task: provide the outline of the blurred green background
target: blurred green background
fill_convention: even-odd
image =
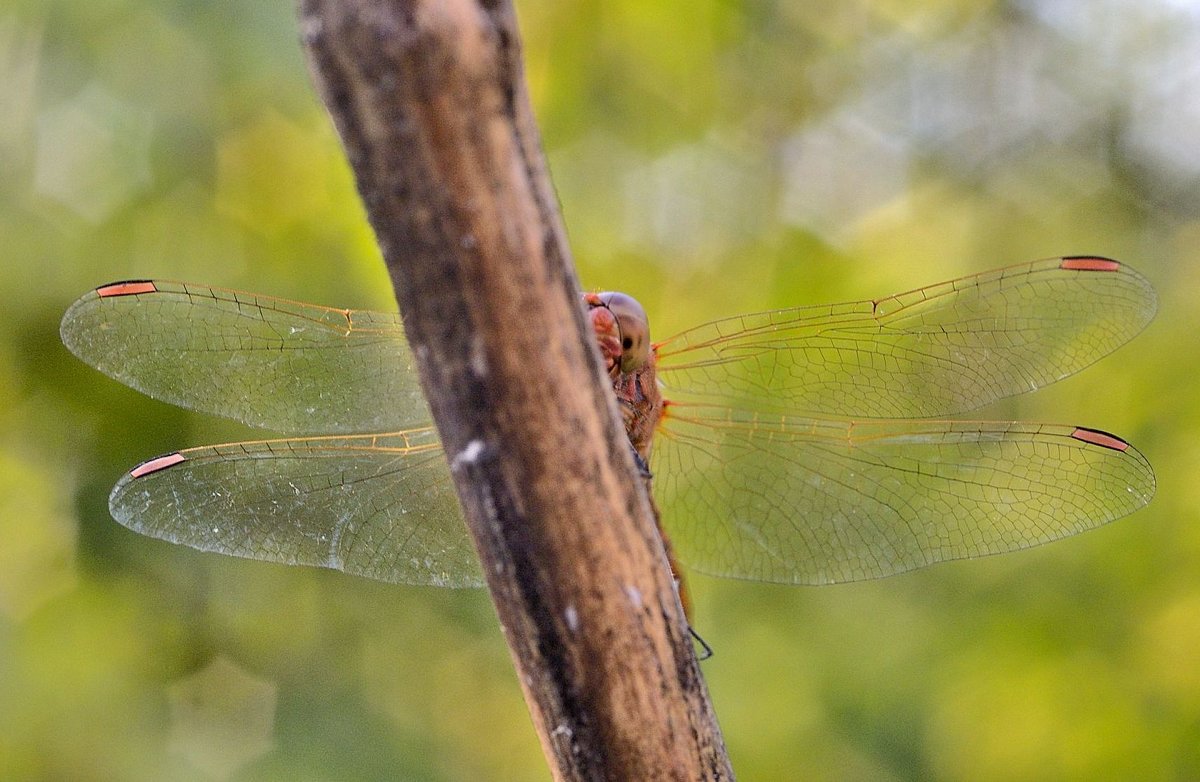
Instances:
[[[784,588],[693,577],[698,627],[718,653],[703,666],[741,779],[1200,779],[1200,391],[1195,297],[1200,279],[1200,12],[1180,0],[777,3],[532,1],[519,4],[532,90],[584,285],[627,290],[647,305],[658,337],[722,314],[875,296],[1043,256],[1094,253],[1126,260],[1154,280],[1162,297],[1158,321],[1120,354],[1053,388],[982,411],[981,417],[1061,421],[1109,429],[1136,443],[1157,468],[1160,493],[1148,509],[1103,529],[1026,553],[939,566],[886,581],[825,588]],[[522,780],[548,777],[486,594],[388,586],[334,573],[226,559],[138,537],[107,517],[106,492],[126,468],[162,451],[245,436],[245,430],[147,400],[78,363],[58,344],[58,317],[78,294],[110,280],[153,276],[198,281],[340,306],[392,308],[392,296],[331,126],[310,87],[289,2],[7,1],[0,9],[0,283],[9,312],[0,325],[0,778],[95,780]]]

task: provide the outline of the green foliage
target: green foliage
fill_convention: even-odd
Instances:
[[[1002,265],[1056,254],[1095,253],[1129,261],[1158,286],[1160,318],[1135,344],[1069,382],[984,411],[985,416],[1070,422],[1115,431],[1135,443],[1157,468],[1160,493],[1148,509],[1101,530],[1023,554],[941,566],[884,581],[825,588],[785,588],[693,578],[698,628],[717,652],[704,666],[737,769],[744,779],[1179,779],[1200,777],[1200,482],[1200,391],[1196,379],[1194,297],[1200,277],[1200,108],[1194,90],[1200,22],[1183,4],[927,3],[777,3],[520,3],[531,86],[585,286],[629,291],[648,308],[657,338],[714,317],[781,306],[878,296]],[[246,431],[149,401],[75,362],[57,342],[57,318],[78,294],[110,280],[153,276],[189,280],[339,306],[390,309],[392,296],[333,131],[309,85],[290,4],[110,0],[100,3],[14,3],[0,17],[0,281],[8,306],[0,338],[0,636],[0,777],[16,779],[536,779],[548,776],[485,594],[394,587],[336,574],[203,555],[131,534],[107,517],[106,492],[128,466],[162,451],[243,437]]]

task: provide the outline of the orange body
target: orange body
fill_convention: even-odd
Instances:
[[[631,445],[641,461],[647,492],[681,602],[689,621],[691,617],[691,602],[680,567],[674,556],[670,540],[663,527],[659,511],[653,499],[651,475],[648,468],[655,430],[662,416],[665,404],[658,386],[654,347],[649,343],[648,324],[640,304],[627,295],[618,293],[587,293],[583,296],[602,356],[619,404],[625,429]]]

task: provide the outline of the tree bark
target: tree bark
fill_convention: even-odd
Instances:
[[[515,14],[507,0],[302,0],[301,26],[317,85],[340,133],[393,281],[405,326],[536,729],[556,779],[732,779],[732,775],[648,503],[588,326],[525,87]]]

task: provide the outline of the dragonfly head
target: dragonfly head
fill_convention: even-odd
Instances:
[[[638,301],[629,295],[617,292],[584,293],[584,301],[589,308],[588,313],[599,342],[600,349],[610,375],[633,372],[648,363],[650,347],[648,319],[643,308]]]

